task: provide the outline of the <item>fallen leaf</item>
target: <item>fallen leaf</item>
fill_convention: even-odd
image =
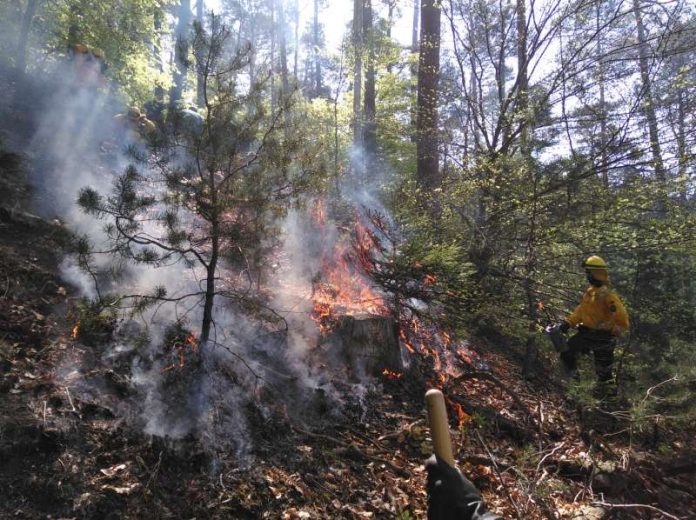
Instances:
[[[117,494],[122,495],[127,495],[138,489],[141,485],[138,483],[134,483],[123,486],[104,485],[100,488],[105,491],[111,491]]]
[[[100,470],[101,473],[107,477],[112,478],[118,473],[125,469],[128,466],[124,463],[120,463]]]

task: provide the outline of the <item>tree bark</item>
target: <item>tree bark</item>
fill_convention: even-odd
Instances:
[[[369,166],[375,158],[377,150],[376,133],[376,91],[375,82],[376,78],[375,67],[375,47],[373,21],[373,17],[372,0],[365,0],[364,6],[363,27],[363,32],[365,36],[367,45],[367,59],[365,79],[364,110],[364,145],[367,165]]]
[[[196,80],[196,95],[197,105],[199,108],[204,106],[205,103],[204,98],[204,79],[202,76],[202,72],[198,70]],[[204,0],[196,0],[196,18],[202,30],[204,26]]]
[[[423,0],[421,8],[421,22],[420,55],[418,67],[417,126],[417,180],[422,187],[430,189],[438,187],[442,183],[439,168],[438,139],[438,114],[437,110],[440,54],[440,24],[441,12],[438,0]]]
[[[213,221],[211,228],[211,256],[206,271],[206,290],[204,304],[200,341],[201,345],[205,345],[209,341],[211,328],[213,320],[213,308],[215,296],[215,288],[216,270],[220,249],[220,242],[219,244],[220,235],[219,222]]]
[[[17,45],[16,58],[16,69],[19,75],[23,75],[26,68],[26,59],[28,42],[30,31],[36,8],[37,0],[28,0],[27,5],[22,18],[19,37]]]
[[[272,112],[275,112],[277,104],[277,95],[275,87],[276,67],[275,49],[276,47],[276,4],[277,0],[270,0],[271,37],[270,46],[270,52],[271,74],[270,78],[271,94],[271,108]]]
[[[294,58],[293,69],[293,77],[298,81],[298,65],[300,45],[299,32],[300,15],[299,6],[299,0],[295,0],[295,9],[294,13],[295,17],[294,22],[294,53],[293,60]]]
[[[394,21],[394,11],[396,3],[396,0],[390,0],[388,3],[387,26],[386,32],[387,40],[391,42],[392,32],[392,28]],[[387,72],[392,74],[393,68],[393,64],[391,61],[387,66]]]
[[[643,101],[643,109],[648,125],[651,152],[653,160],[653,166],[658,186],[661,191],[660,199],[663,199],[666,194],[666,172],[664,166],[659,139],[659,135],[657,119],[652,91],[652,81],[650,77],[649,65],[648,46],[641,10],[641,0],[633,0],[633,11],[635,16],[636,22],[639,56],[639,65],[642,85]]]
[[[206,266],[206,289],[204,303],[200,340],[200,344],[204,345],[209,341],[211,328],[213,321],[213,308],[216,290],[215,286],[217,263],[219,259],[221,234],[220,225],[220,215],[221,211],[218,188],[220,187],[216,184],[216,172],[210,169],[207,173],[207,179],[210,201],[210,212],[209,216],[210,228],[210,258]]]
[[[520,150],[523,156],[528,157],[532,153],[529,144],[529,126],[531,122],[529,121],[528,76],[527,47],[526,5],[524,0],[517,0],[516,9],[517,43],[517,52],[518,72],[517,85],[518,89],[517,102],[517,110],[521,127],[520,130]]]
[[[320,96],[322,89],[322,77],[320,56],[319,52],[320,42],[319,35],[320,37],[319,14],[319,0],[314,0],[313,25],[313,47],[312,52],[314,68],[313,73],[313,81],[312,90],[310,98],[312,99]]]
[[[286,29],[285,10],[282,1],[278,7],[278,19],[277,28],[279,35],[279,52],[280,66],[283,95],[284,97],[289,91],[289,84],[287,60],[287,46]]]
[[[598,80],[599,84],[600,135],[600,160],[599,175],[605,187],[609,188],[609,177],[608,173],[609,169],[607,123],[607,112],[605,96],[605,68],[603,52],[603,36],[601,30],[602,19],[601,2],[597,2],[596,7],[597,56],[599,68],[599,76]]]
[[[190,0],[181,0],[179,9],[177,26],[175,32],[175,65],[173,77],[173,84],[170,93],[170,106],[174,106],[181,100],[186,81],[186,77],[188,72],[188,53],[189,49],[188,36],[188,31],[191,15],[191,7]]]
[[[414,0],[414,6],[412,22],[412,32],[411,51],[413,58],[410,69],[412,81],[411,86],[411,94],[413,99],[417,99],[417,85],[418,63],[415,56],[418,54],[420,18],[420,0]],[[411,137],[411,142],[417,142],[417,134],[416,130],[417,126],[417,108],[415,104],[412,104],[411,117],[411,127],[413,130]]]
[[[353,40],[355,60],[354,70],[353,93],[353,141],[356,146],[362,146],[362,118],[361,107],[362,85],[362,63],[363,41],[363,0],[354,0],[353,35]]]

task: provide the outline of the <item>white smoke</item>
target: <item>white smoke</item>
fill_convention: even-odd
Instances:
[[[323,234],[318,234],[305,210],[290,210],[281,223],[281,244],[278,261],[269,271],[269,305],[287,322],[287,335],[236,311],[221,297],[217,297],[214,309],[215,324],[211,343],[203,347],[200,367],[191,369],[181,387],[185,394],[180,400],[169,394],[167,368],[160,351],[167,327],[178,320],[188,324],[195,330],[201,321],[202,309],[199,301],[191,300],[154,306],[138,318],[142,331],[147,333],[151,342],[133,358],[133,334],[124,334],[103,348],[105,363],[115,362],[122,356],[130,360],[131,380],[139,392],[132,411],[147,434],[178,439],[194,433],[213,452],[234,452],[240,461],[247,460],[251,447],[246,408],[263,388],[288,404],[300,408],[316,395],[326,395],[334,402],[340,403],[344,397],[316,357],[320,335],[316,323],[311,319],[313,282],[320,270],[321,253],[338,239],[338,230],[329,222]],[[37,130],[28,149],[36,167],[33,182],[37,189],[36,212],[48,217],[59,217],[75,234],[87,236],[96,251],[109,247],[103,223],[84,213],[76,203],[79,191],[87,186],[107,197],[114,182],[130,162],[125,150],[128,144],[118,133],[113,121],[114,115],[125,110],[105,91],[78,85],[70,67],[66,65],[55,72],[56,89],[42,109]],[[200,291],[203,272],[180,261],[157,267],[146,265],[122,265],[120,261],[109,255],[94,256],[94,268],[99,274],[100,290],[131,294],[146,294],[163,285],[171,297]],[[369,182],[343,181],[340,186],[341,195],[355,207],[387,213],[375,193],[383,178],[372,174]],[[94,277],[80,268],[75,257],[66,257],[60,266],[63,278],[78,288],[85,297],[93,299],[98,296]],[[371,383],[367,379],[352,387],[351,394],[363,400]],[[180,218],[190,226],[195,225],[193,216],[181,214]],[[117,270],[120,277],[107,276]],[[148,229],[155,236],[161,230]],[[353,160],[361,160],[357,151]]]

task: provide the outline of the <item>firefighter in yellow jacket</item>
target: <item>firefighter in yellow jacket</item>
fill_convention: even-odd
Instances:
[[[601,257],[592,255],[583,264],[590,285],[576,309],[557,326],[562,332],[566,332],[572,327],[578,327],[578,332],[568,340],[567,349],[559,355],[566,370],[572,373],[577,370],[577,358],[579,354],[594,353],[594,361],[598,382],[604,385],[608,384],[613,378],[612,368],[614,360],[615,339],[628,330],[629,326],[628,315],[619,297],[609,286],[608,265]]]

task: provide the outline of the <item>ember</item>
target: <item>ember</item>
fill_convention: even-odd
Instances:
[[[393,371],[386,368],[385,368],[382,373],[382,374],[386,379],[397,380],[402,378],[403,374],[399,372]]]
[[[78,321],[74,326],[72,329],[71,333],[71,337],[72,339],[76,339],[80,331],[80,321]]]

